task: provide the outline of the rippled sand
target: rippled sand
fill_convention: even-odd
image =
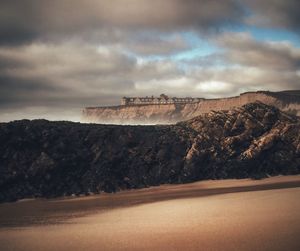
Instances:
[[[270,250],[300,250],[300,176],[277,177],[260,181],[244,180],[215,181],[201,182],[184,185],[170,185],[133,191],[124,192],[113,195],[102,195],[76,199],[42,200],[25,201],[0,205],[0,250],[48,251],[53,250],[148,250]]]

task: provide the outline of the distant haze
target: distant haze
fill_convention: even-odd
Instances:
[[[0,121],[7,121],[25,118],[44,118],[54,120],[70,120],[79,121],[82,107],[91,106],[119,104],[119,100],[122,96],[155,95],[162,93],[180,97],[187,96],[211,98],[215,97],[234,96],[246,91],[267,90],[274,91],[300,89],[300,1],[296,0],[181,0],[100,0],[51,0],[1,0],[0,5]]]

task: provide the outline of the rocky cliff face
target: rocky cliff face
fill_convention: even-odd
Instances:
[[[111,124],[172,124],[183,120],[187,120],[199,115],[210,112],[210,111],[229,110],[235,107],[240,107],[246,104],[258,101],[265,103],[265,104],[274,106],[289,113],[300,116],[300,91],[291,91],[287,92],[280,92],[276,93],[272,92],[262,92],[244,93],[237,97],[217,99],[209,99],[203,100],[197,103],[187,104],[176,104],[154,105],[136,105],[126,106],[104,107],[99,107],[85,108],[83,112],[82,121],[87,122]]]
[[[181,112],[184,108],[185,105],[176,104],[166,104],[162,105],[134,105],[126,106],[106,107],[84,108],[83,114],[82,121],[92,123],[117,124],[141,124],[145,125],[150,124],[168,124],[175,123],[182,120],[182,116]]]
[[[138,188],[167,183],[179,183],[207,179],[213,179],[257,177],[264,177],[268,175],[289,174],[296,174],[300,172],[300,118],[282,112],[276,108],[259,103],[254,103],[227,111],[212,112],[175,125],[139,126],[123,126],[88,124],[84,124],[68,122],[51,122],[43,120],[24,120],[0,124],[0,201],[7,201],[30,197],[48,197],[106,191],[113,192],[121,189]]]

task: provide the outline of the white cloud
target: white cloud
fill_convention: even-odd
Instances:
[[[220,81],[216,81],[212,80],[210,81],[205,81],[198,84],[197,83],[196,89],[198,89],[202,91],[202,92],[209,93],[216,93],[225,92],[232,88],[232,84]]]

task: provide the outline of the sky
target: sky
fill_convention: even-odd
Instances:
[[[170,96],[184,97],[188,96],[210,98],[236,96],[243,92],[262,90],[276,91],[300,89],[300,0],[50,0],[0,0],[0,121],[41,118],[52,120],[67,120],[80,121],[82,108],[89,106],[119,105],[122,96],[149,96],[164,93]]]

